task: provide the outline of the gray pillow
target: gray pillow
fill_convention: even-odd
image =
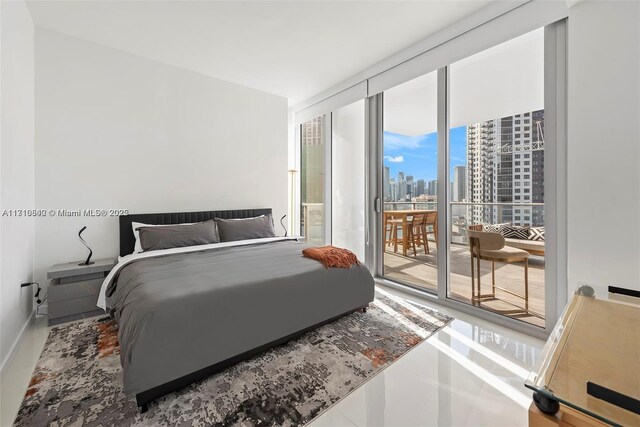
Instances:
[[[272,237],[276,237],[273,225],[272,217],[270,214],[252,218],[240,219],[222,219],[216,218],[221,241],[224,242],[251,239]]]
[[[220,242],[217,225],[213,219],[208,221],[194,224],[184,225],[176,225],[160,227],[139,227],[138,230],[141,246],[144,251],[149,251],[174,248],[207,244]]]

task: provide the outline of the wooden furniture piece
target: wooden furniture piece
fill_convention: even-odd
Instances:
[[[402,227],[402,219],[396,219],[391,215],[385,215],[384,218],[385,244],[385,246],[393,244],[394,248],[394,252],[398,253],[397,252],[398,248],[398,226]],[[387,239],[387,232],[389,233],[389,237]]]
[[[575,292],[556,325],[525,385],[534,391],[534,405],[529,410],[530,426],[596,426],[607,425],[640,426],[640,291],[611,287],[607,291],[583,285]]]
[[[470,226],[467,230],[467,236],[469,244],[471,267],[472,295],[472,304],[479,304],[483,301],[496,299],[496,288],[524,300],[524,312],[528,313],[529,296],[528,271],[528,262],[529,252],[520,249],[506,246],[504,237],[498,233],[478,231],[478,226]],[[495,262],[511,263],[518,262],[524,262],[524,296],[510,290],[497,286],[495,282]],[[492,287],[492,292],[488,294],[482,294],[481,287],[481,260],[491,261]],[[515,310],[500,310],[501,313],[508,314],[515,314],[522,313],[522,310],[517,309]],[[476,285],[476,267],[477,269],[477,288]]]
[[[428,212],[425,216],[424,235],[426,243],[427,248],[426,252],[429,253],[428,238],[429,233],[434,235],[434,242],[437,246],[438,239],[437,218],[437,212]]]
[[[48,323],[52,325],[97,315],[104,314],[103,310],[96,306],[100,288],[105,277],[116,263],[114,258],[97,260],[92,265],[79,265],[79,261],[54,265],[47,271],[47,278],[50,279],[48,290]]]
[[[386,225],[391,218],[397,221],[396,226],[400,226],[402,230],[402,247],[403,255],[407,257],[407,252],[409,245],[409,232],[406,232],[414,216],[431,213],[435,215],[434,233],[437,237],[437,210],[415,210],[388,210],[384,211],[384,221]]]
[[[428,241],[427,236],[427,231],[426,218],[427,214],[421,214],[413,216],[409,225],[409,239],[413,249],[414,256],[417,256],[416,245],[423,246],[425,253],[429,253]]]

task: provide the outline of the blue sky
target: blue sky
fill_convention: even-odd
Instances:
[[[400,171],[413,176],[414,180],[423,179],[428,182],[437,178],[437,132],[414,137],[385,131],[383,148],[384,160],[384,165],[390,167],[390,177],[395,179]],[[453,173],[453,166],[466,165],[466,126],[456,127],[450,130],[450,147],[451,173]]]

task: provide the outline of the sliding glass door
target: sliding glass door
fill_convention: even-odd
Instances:
[[[383,218],[383,273],[384,277],[435,292],[437,288],[438,265],[437,228],[437,173],[438,145],[437,120],[437,72],[432,72],[385,91],[383,97]]]
[[[386,90],[375,99],[382,104],[381,121],[382,131],[378,137],[381,150],[377,180],[381,181],[382,198],[378,242],[378,274],[391,281],[437,294],[443,301],[464,305],[539,327],[545,328],[545,134],[545,31],[541,28]]]
[[[450,272],[448,294],[449,298],[543,327],[545,311],[544,170],[544,29],[539,29],[449,65],[449,160],[450,180],[453,187],[449,203],[450,221]],[[486,251],[471,260],[468,228],[498,234],[504,238],[505,246],[497,251]],[[492,236],[481,235],[477,242],[482,250]]]

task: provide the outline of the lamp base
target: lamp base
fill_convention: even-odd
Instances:
[[[77,264],[80,266],[85,266],[94,264],[96,262],[91,261],[90,262],[86,263],[88,262],[84,262]]]

